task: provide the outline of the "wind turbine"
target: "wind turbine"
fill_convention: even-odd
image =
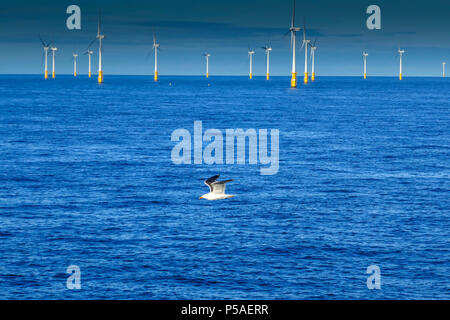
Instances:
[[[99,41],[99,62],[98,79],[98,83],[102,83],[103,81],[102,59],[102,40],[103,40],[105,36],[101,34],[101,12],[99,12],[98,29],[97,37],[96,37]]]
[[[74,77],[77,77],[77,60],[78,54],[74,53],[76,54],[73,54],[74,60]]]
[[[255,53],[255,51],[249,48],[248,54],[250,59],[250,69],[249,78],[252,79],[253,73],[253,56]]]
[[[58,49],[56,47],[52,46],[51,48],[52,54],[52,78],[55,78],[55,53]]]
[[[367,77],[367,58],[368,54],[365,50],[362,55],[363,55],[364,65],[364,79],[368,78]]]
[[[399,47],[398,51],[400,60],[400,64],[399,79],[402,80],[403,76],[403,68],[402,61],[403,55],[405,52],[405,50],[401,50]]]
[[[158,81],[158,71],[157,62],[158,52],[160,49],[160,44],[156,42],[156,37],[154,33],[153,36],[153,46],[155,58],[155,62],[154,77],[154,81]]]
[[[211,56],[210,54],[206,52],[205,54],[204,52],[204,55],[206,59],[206,78],[209,78],[209,57]]]
[[[311,49],[311,54],[312,66],[312,70],[311,81],[315,81],[315,52],[317,48],[316,42],[317,44],[317,42],[316,39],[312,45],[310,43]]]
[[[307,40],[306,37],[306,29],[304,26],[303,31],[303,36],[302,49],[304,46],[305,50],[305,66],[304,79],[304,83],[307,84],[308,82],[308,47],[310,44],[311,40]]]
[[[444,79],[446,75],[445,74],[445,70],[446,62],[443,62],[442,64],[443,68],[443,72],[442,75]]]
[[[84,54],[84,55],[88,55],[89,63],[89,68],[88,75],[90,79],[91,77],[91,57],[94,52],[93,51],[89,49],[89,46],[87,50]]]
[[[295,10],[296,4],[295,0],[294,0],[293,5],[293,9],[291,25],[289,31],[291,34],[291,47],[293,51],[292,54],[292,70],[291,85],[292,89],[297,87],[297,82],[296,61],[296,32],[298,32],[302,29],[298,27],[293,26],[295,25]]]
[[[270,44],[269,44],[266,46],[261,48],[265,50],[266,56],[267,69],[266,70],[266,79],[269,80],[270,78],[270,52],[272,51],[272,47],[271,49]]]
[[[45,59],[45,64],[44,75],[45,79],[48,79],[48,56],[51,44],[51,43],[46,44],[42,39],[41,37],[40,40],[43,46]]]

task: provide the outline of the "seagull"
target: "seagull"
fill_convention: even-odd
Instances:
[[[199,199],[204,199],[212,201],[213,200],[220,200],[232,198],[235,196],[233,195],[229,195],[225,194],[226,183],[232,182],[234,180],[218,181],[216,180],[221,176],[217,175],[213,177],[208,179],[204,182],[210,189],[210,193],[204,195]]]

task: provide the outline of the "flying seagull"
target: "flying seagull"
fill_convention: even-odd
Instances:
[[[232,182],[234,180],[218,181],[217,180],[221,176],[217,175],[213,177],[206,180],[205,183],[210,189],[210,193],[204,195],[199,199],[204,199],[212,201],[213,200],[220,200],[232,198],[234,197],[233,195],[229,195],[225,194],[226,183]]]

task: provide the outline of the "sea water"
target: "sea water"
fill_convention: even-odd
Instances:
[[[442,78],[394,78],[318,77],[315,82],[289,89],[289,77],[275,77],[267,82],[262,76],[250,80],[244,77],[163,77],[156,83],[149,77],[105,76],[104,83],[99,86],[94,78],[62,76],[46,81],[40,76],[3,76],[0,81],[0,299],[449,299],[450,249],[450,81]],[[171,158],[173,130],[183,128],[193,132],[194,121],[202,121],[204,129],[279,129],[279,171],[276,175],[262,176],[258,165],[175,165]],[[211,202],[198,199],[209,190],[202,181],[216,174],[235,181],[228,185],[227,192],[237,196],[227,201]],[[80,290],[68,290],[66,269],[73,264],[81,269]],[[380,268],[381,290],[368,290],[366,268],[374,265]]]

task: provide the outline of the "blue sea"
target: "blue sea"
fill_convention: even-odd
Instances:
[[[104,84],[98,85],[95,78],[62,76],[46,81],[40,76],[4,76],[0,80],[0,299],[450,299],[450,80],[439,78],[391,78],[317,77],[316,82],[289,89],[289,77],[255,78],[251,81],[245,77],[164,77],[156,84],[151,77],[105,76]],[[203,129],[279,129],[279,174],[265,176],[260,174],[261,165],[176,165],[171,161],[172,131],[184,128],[193,134],[194,121],[202,121]],[[223,179],[235,179],[226,190],[236,198],[212,203],[198,198],[209,191],[202,181],[217,174]],[[69,290],[66,285],[69,265],[79,266],[81,273],[81,290]],[[380,267],[381,290],[368,290],[366,269],[373,265]]]

